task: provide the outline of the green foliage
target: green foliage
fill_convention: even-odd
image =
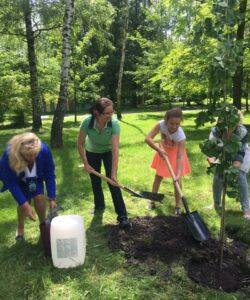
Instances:
[[[110,3],[104,0],[99,0],[97,1],[77,1],[75,9],[76,13],[73,27],[72,58],[72,62],[71,75],[74,80],[74,85],[75,93],[77,93],[78,103],[86,104],[94,100],[99,96],[103,94],[105,88],[102,81],[107,60],[114,50],[111,41],[110,28],[113,18],[114,10]],[[71,88],[71,93],[74,93],[73,88]]]
[[[237,29],[244,17],[239,12],[239,1],[233,0],[196,1],[184,0],[177,1],[171,0],[148,1],[137,0],[129,2],[130,9],[122,92],[122,104],[129,104],[135,107],[151,104],[161,105],[167,103],[170,107],[177,99],[190,104],[191,100],[201,106],[205,98],[216,100],[232,93],[232,76],[242,61],[245,71],[249,68],[249,54],[248,39],[236,41]],[[72,48],[70,72],[71,76],[68,98],[82,104],[91,101],[100,95],[109,95],[115,102],[118,77],[124,7],[128,1],[108,0],[85,1],[75,0],[75,12],[71,43]],[[0,31],[2,33],[0,41],[1,61],[1,88],[0,119],[14,104],[8,105],[1,99],[7,99],[13,102],[23,103],[25,107],[30,107],[27,55],[23,14],[20,6],[23,1],[1,0]],[[61,31],[64,1],[51,0],[47,1],[38,0],[31,3],[40,91],[42,101],[47,103],[56,102],[58,98],[61,51]],[[247,91],[247,76],[244,76],[243,89]],[[20,91],[19,95],[14,95],[13,91]],[[3,68],[6,72],[2,73]]]
[[[236,29],[240,22],[242,17],[239,13],[239,1],[232,0],[228,1],[224,1],[216,0],[218,1],[213,1],[212,12],[214,16],[213,29],[214,37],[217,42],[217,46],[214,50],[211,56],[212,62],[209,67],[210,79],[210,91],[212,96],[216,98],[219,95],[223,95],[224,99],[232,90],[232,78],[234,75],[238,66],[242,63],[243,59],[242,52],[242,41],[237,41],[236,37],[237,31]]]
[[[170,51],[169,55],[163,59],[161,64],[156,71],[156,75],[151,77],[152,82],[160,81],[160,85],[163,91],[166,91],[171,98],[179,97],[184,100],[193,100],[197,99],[201,100],[206,98],[207,92],[208,79],[206,75],[206,66],[204,60],[204,56],[199,53],[195,61],[193,58],[197,49],[189,47],[183,43],[180,44]]]
[[[202,150],[203,153],[209,157],[218,157],[221,152],[222,154],[223,143],[221,139],[213,140],[205,139],[203,143],[200,146]]]
[[[24,53],[21,52],[17,53],[11,50],[9,52],[5,52],[6,48],[6,45],[2,45],[2,50],[0,54],[1,63],[0,68],[0,120],[3,122],[6,114],[14,114],[14,115],[26,113],[31,113],[31,104],[27,105],[29,96],[29,77],[26,73],[28,68],[24,58]],[[14,39],[10,41],[6,38],[7,45],[12,45],[18,47],[18,42]]]
[[[226,170],[225,171],[225,179],[228,185],[227,189],[227,193],[228,197],[237,199],[238,201],[239,197],[239,168],[235,167],[232,167]]]
[[[196,120],[196,124],[204,125],[205,122],[213,120],[217,117],[217,122],[215,126],[218,135],[216,139],[208,140],[210,139],[205,139],[200,145],[200,149],[206,156],[215,158],[216,162],[207,168],[208,175],[210,173],[219,175],[229,187],[226,192],[229,197],[238,198],[239,192],[239,186],[238,175],[239,169],[232,166],[235,157],[241,146],[240,138],[233,133],[229,135],[229,131],[235,129],[239,123],[240,118],[237,109],[233,106],[224,101],[216,106],[212,105],[206,115],[206,112],[202,112]]]

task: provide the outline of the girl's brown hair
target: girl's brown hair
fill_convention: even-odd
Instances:
[[[165,115],[164,119],[167,121],[172,118],[181,118],[179,119],[183,120],[183,114],[181,109],[179,108],[173,108],[169,110],[168,110]]]

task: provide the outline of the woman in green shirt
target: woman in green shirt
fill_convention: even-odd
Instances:
[[[90,110],[91,115],[84,119],[80,127],[80,131],[78,136],[77,145],[79,153],[84,165],[84,170],[88,172],[90,176],[94,198],[94,202],[95,206],[92,213],[105,210],[105,205],[104,196],[100,178],[90,172],[93,170],[101,172],[102,161],[106,172],[106,176],[117,182],[118,157],[119,151],[119,143],[120,127],[118,121],[112,117],[113,113],[113,102],[107,98],[100,98],[95,103]],[[108,184],[112,197],[115,210],[118,216],[117,219],[122,227],[128,227],[129,225],[125,204],[119,187]]]

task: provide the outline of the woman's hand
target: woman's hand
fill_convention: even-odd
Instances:
[[[234,161],[233,164],[234,167],[236,167],[240,168],[241,166],[241,162],[239,161]]]
[[[207,162],[208,160],[209,165],[211,165],[215,163],[215,158],[213,157],[207,157]]]
[[[30,220],[35,221],[35,215],[33,210],[30,204],[26,201],[23,205],[20,206],[24,213]]]
[[[55,199],[49,201],[50,209],[53,209],[57,207],[57,204]]]
[[[118,183],[117,176],[115,174],[111,174],[111,179],[117,183]]]
[[[87,164],[84,164],[83,168],[86,172],[91,173],[91,171],[95,170],[93,169],[95,168],[91,167],[91,164],[90,166],[87,162]]]

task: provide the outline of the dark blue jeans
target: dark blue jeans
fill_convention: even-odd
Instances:
[[[107,178],[108,177],[111,178],[112,158],[112,151],[101,153],[95,153],[86,151],[86,155],[89,163],[97,172],[101,172],[101,165],[103,160],[103,162]],[[127,217],[127,213],[125,205],[120,188],[108,184],[109,188],[112,198],[115,210],[118,216],[117,219],[118,221],[125,217]],[[90,176],[94,198],[95,209],[105,209],[105,204],[101,178],[100,178],[93,174],[89,174]]]

